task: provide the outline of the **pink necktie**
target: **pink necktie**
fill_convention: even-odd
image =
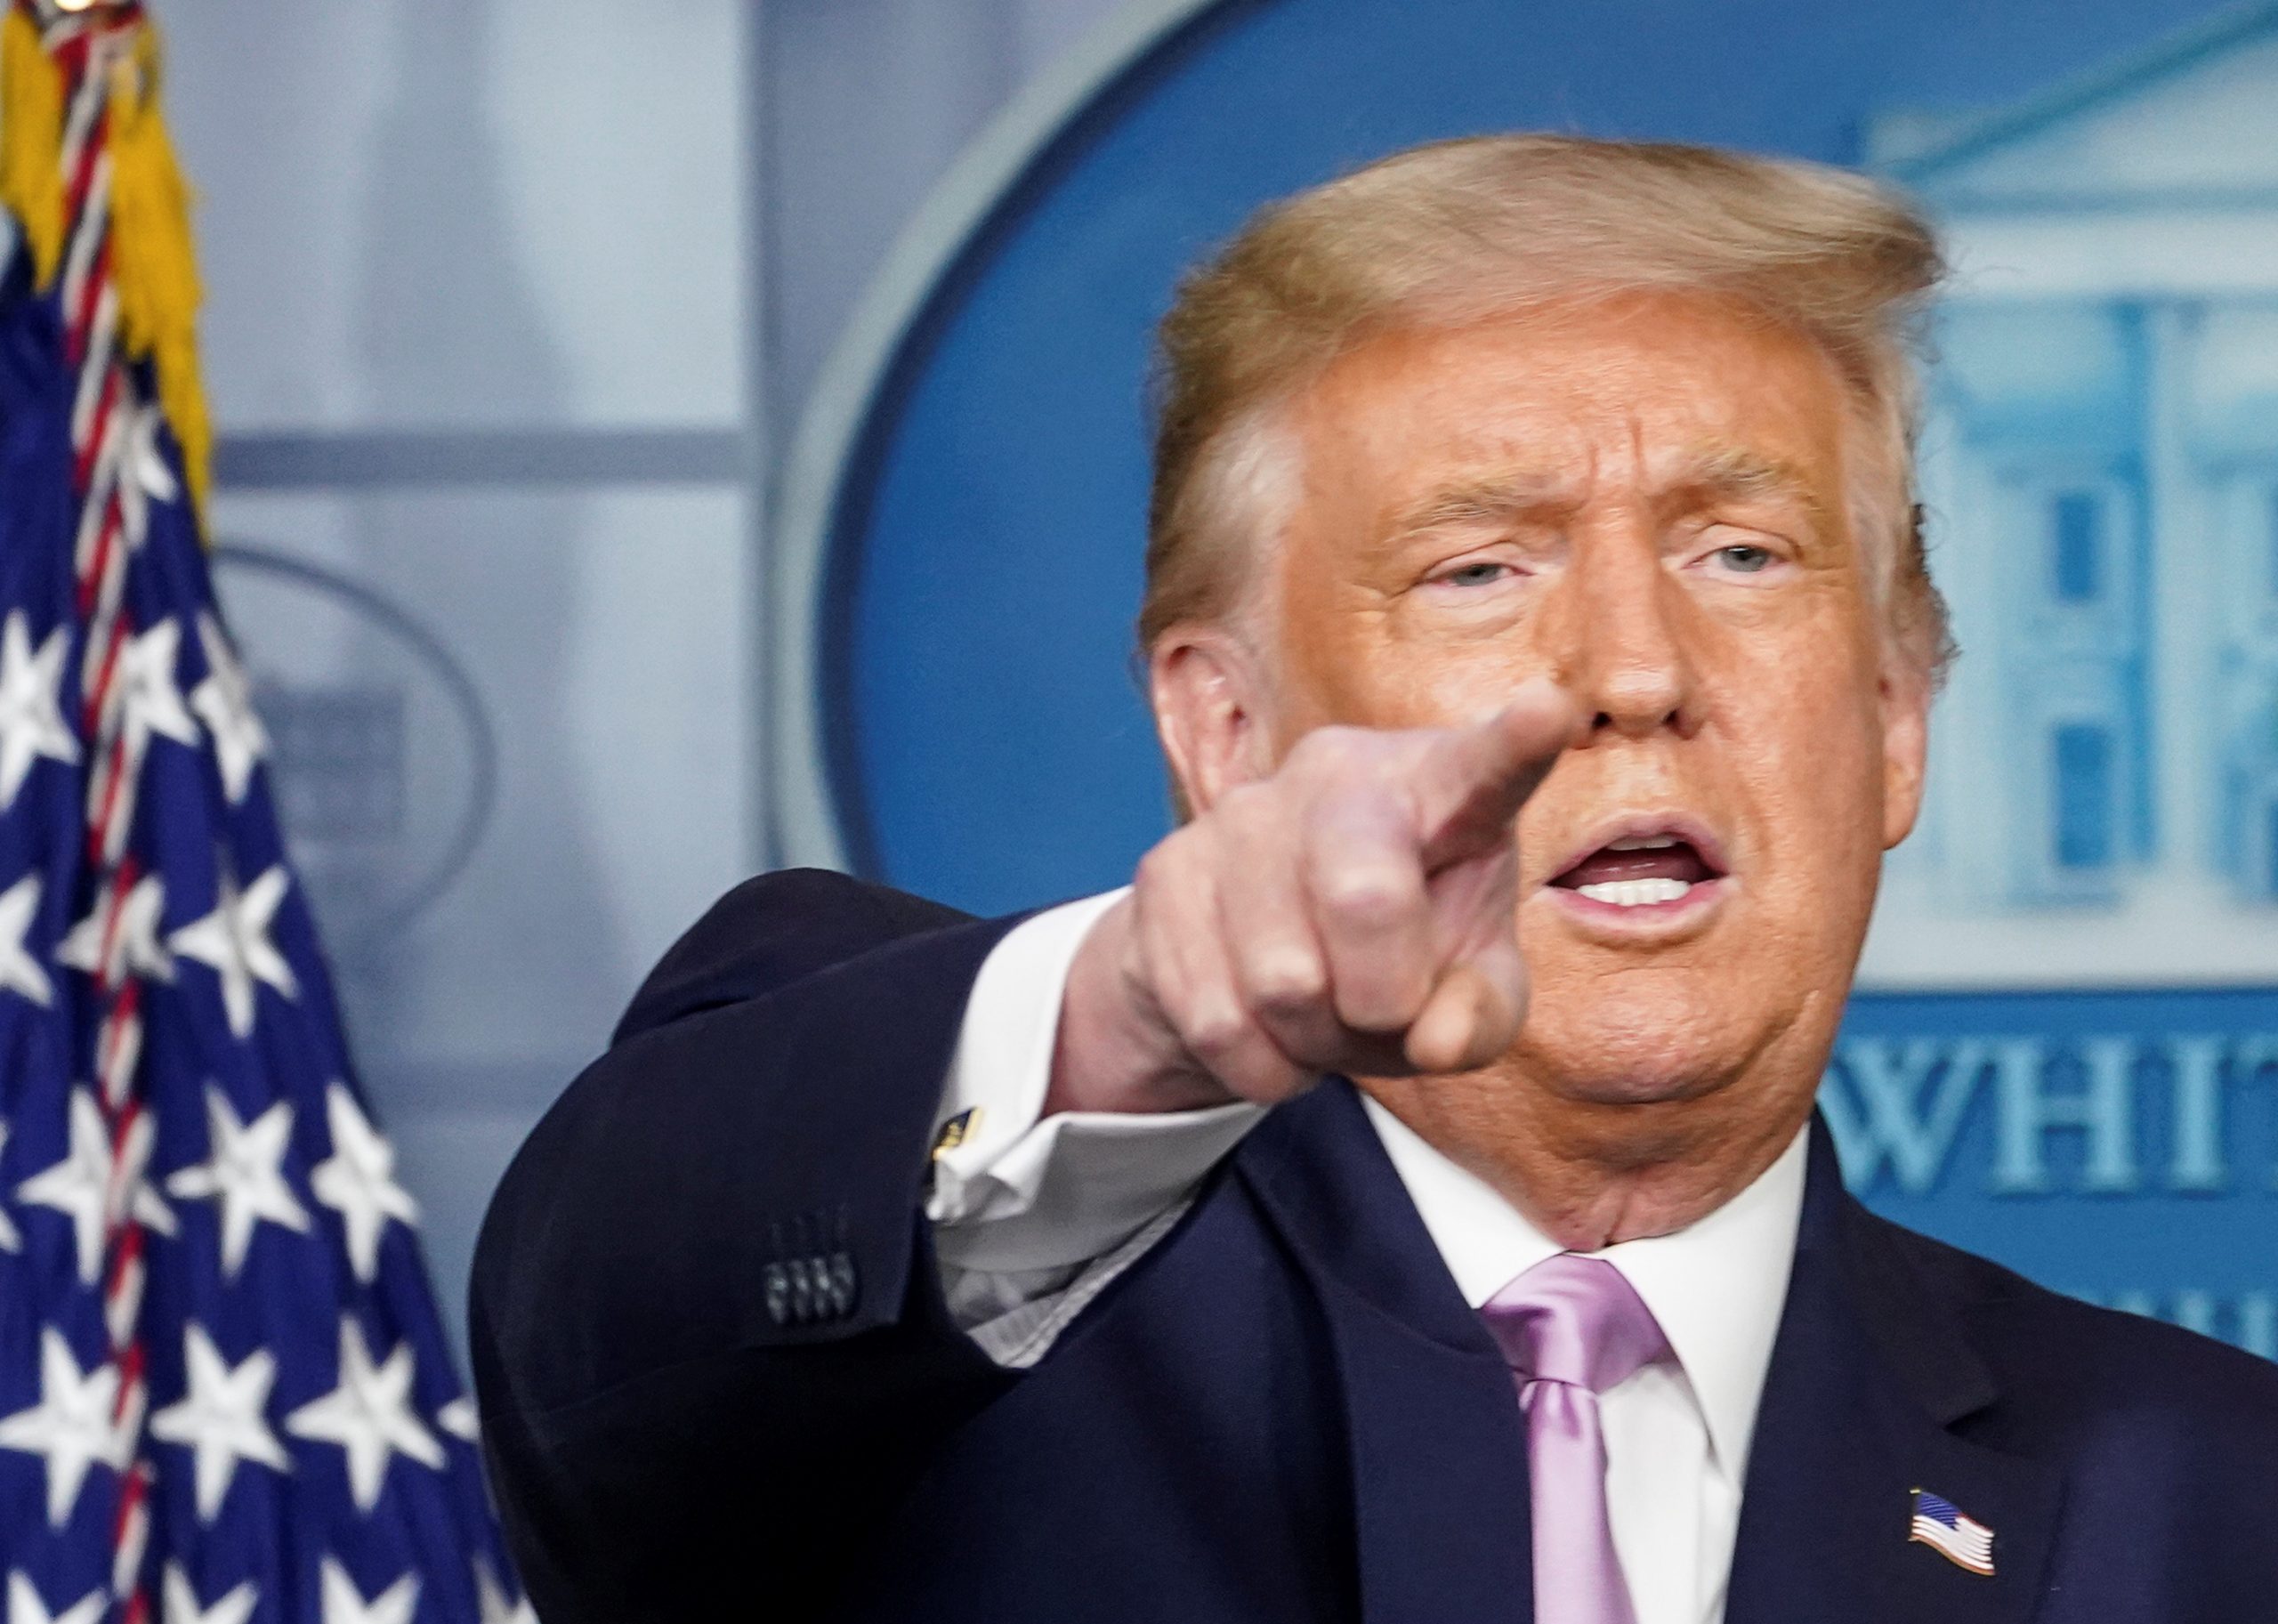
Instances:
[[[1480,1311],[1515,1373],[1528,1434],[1536,1624],[1635,1624],[1635,1614],[1612,1539],[1605,1490],[1606,1457],[1598,1397],[1668,1351],[1666,1338],[1650,1311],[1616,1267],[1602,1260],[1563,1253],[1529,1269],[1496,1294]]]

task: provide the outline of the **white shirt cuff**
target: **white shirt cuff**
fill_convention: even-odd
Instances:
[[[945,1269],[1000,1273],[1078,1264],[1103,1256],[1176,1203],[1240,1138],[1262,1111],[1247,1103],[1168,1114],[1067,1112],[1043,1119],[1066,982],[1075,957],[1094,924],[1128,892],[1126,888],[1048,909],[1009,932],[984,960],[967,1006],[936,1126],[933,1184],[925,1211],[936,1226],[936,1250]]]

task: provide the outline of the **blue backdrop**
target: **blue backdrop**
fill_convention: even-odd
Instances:
[[[1514,126],[1688,140],[1872,165],[1919,187],[2018,287],[1956,309],[1950,330],[1967,387],[1941,385],[1950,447],[1935,495],[1959,519],[2008,515],[1973,557],[2022,559],[2044,622],[2000,618],[2020,597],[1989,564],[1962,568],[1956,607],[1967,647],[1992,646],[1946,714],[2018,715],[2022,741],[1962,726],[1826,1098],[1855,1184],[1878,1207],[2052,1283],[2166,1314],[2278,1356],[2278,856],[2216,827],[2263,816],[2265,767],[2223,739],[2157,723],[2189,707],[2195,672],[2161,651],[2194,642],[2157,560],[2236,522],[2278,528],[2278,443],[2235,448],[2195,518],[2164,517],[2158,380],[2201,374],[2243,421],[2278,398],[2278,381],[2225,384],[2180,348],[2208,323],[2251,319],[2278,286],[2167,295],[2197,271],[2132,271],[2126,284],[2096,279],[2145,243],[2177,241],[2158,208],[2230,211],[2250,233],[2278,176],[2207,166],[2203,125],[2241,92],[2278,102],[2272,7],[2217,11],[2201,0],[1232,0],[1126,69],[1039,153],[934,287],[841,474],[820,649],[829,773],[858,866],[914,891],[992,913],[1118,884],[1167,826],[1152,732],[1130,671],[1147,480],[1143,381],[1149,334],[1182,270],[1264,201],[1410,142]],[[2036,404],[2103,399],[2074,375],[2108,348],[2114,405],[2101,419]],[[2278,741],[2278,688],[2242,689],[2243,736]],[[2082,219],[2124,238],[2048,246]],[[2082,644],[2068,666],[2033,654],[2061,636]],[[2173,174],[2137,173],[2141,152],[2168,153]]]

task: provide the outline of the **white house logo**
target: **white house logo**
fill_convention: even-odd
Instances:
[[[1878,125],[1875,157],[1943,218],[1959,279],[1936,324],[1938,364],[1922,491],[1964,655],[1934,733],[1936,762],[1923,828],[1894,860],[1864,971],[1870,986],[2278,984],[2278,12],[2261,24],[2174,47],[2002,116],[1939,124],[1898,117]]]

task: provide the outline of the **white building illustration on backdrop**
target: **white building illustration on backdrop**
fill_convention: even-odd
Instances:
[[[1892,861],[1862,978],[1880,987],[2278,982],[2278,4],[2217,24],[2020,108],[1963,118],[1894,114],[1872,130],[1870,162],[1924,198],[1946,230],[1959,275],[1941,311],[1922,483],[1936,575],[1951,603],[1963,654],[1935,729],[1931,796],[1921,828]]]

